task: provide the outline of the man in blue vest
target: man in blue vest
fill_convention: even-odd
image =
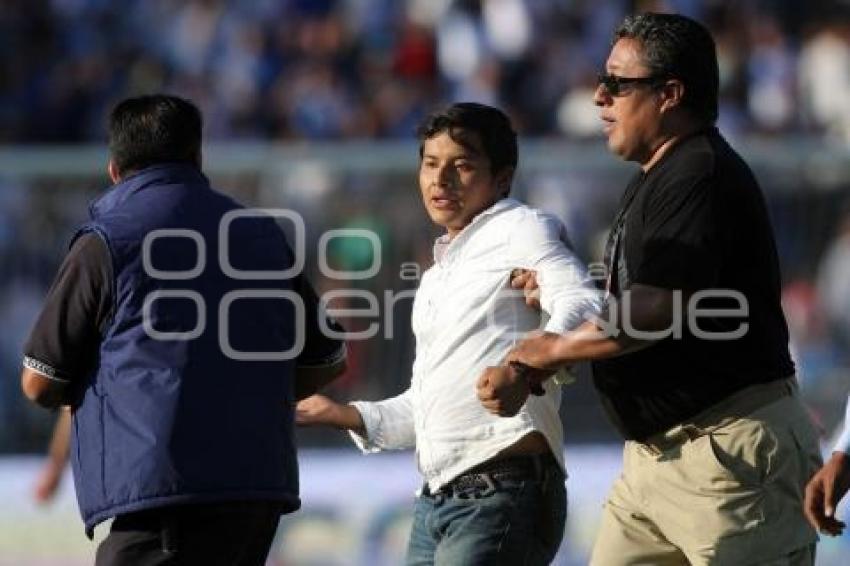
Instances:
[[[124,100],[115,107],[109,121],[110,160],[107,168],[114,185],[90,207],[91,219],[78,230],[25,347],[22,386],[28,398],[44,407],[72,406],[72,461],[77,497],[89,537],[98,523],[114,516],[111,532],[98,549],[96,564],[264,564],[280,516],[300,507],[293,423],[293,403],[315,391],[344,371],[345,344],[321,335],[317,300],[281,230],[270,216],[248,210],[211,188],[201,169],[201,114],[190,102],[172,96],[154,95]]]

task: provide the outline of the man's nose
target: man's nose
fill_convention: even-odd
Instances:
[[[443,187],[447,187],[451,185],[453,181],[453,171],[451,167],[447,165],[443,165],[438,168],[436,172],[435,180],[438,186]]]
[[[605,89],[604,85],[600,83],[596,87],[593,97],[593,101],[595,105],[599,106],[603,106],[610,103],[612,98],[609,92]]]

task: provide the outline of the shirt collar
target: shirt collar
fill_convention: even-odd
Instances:
[[[436,239],[433,248],[433,254],[435,263],[439,264],[451,258],[476,229],[476,226],[480,225],[488,218],[508,209],[521,205],[521,203],[515,199],[506,197],[498,201],[474,217],[469,224],[462,229],[452,240],[447,233],[442,235]]]

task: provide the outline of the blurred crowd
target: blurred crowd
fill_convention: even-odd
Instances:
[[[589,96],[607,52],[612,30],[627,12],[650,10],[674,10],[706,22],[717,38],[722,80],[721,125],[725,132],[822,132],[850,144],[850,107],[844,98],[850,87],[850,4],[845,1],[745,0],[733,2],[714,0],[241,0],[6,0],[0,18],[0,143],[102,141],[104,114],[114,101],[131,94],[165,90],[187,96],[200,104],[207,117],[208,139],[300,140],[409,137],[422,114],[438,103],[462,99],[493,103],[509,110],[524,135],[584,137],[597,133],[598,123]]]
[[[789,175],[782,166],[783,156],[795,151],[794,136],[812,133],[850,149],[850,1],[740,0],[600,1],[594,0],[6,0],[0,16],[0,144],[72,144],[104,141],[104,114],[122,96],[163,90],[189,97],[203,108],[208,141],[331,141],[359,139],[411,140],[417,122],[435,105],[452,100],[477,100],[506,108],[525,137],[581,139],[599,135],[599,122],[590,97],[607,53],[612,31],[627,12],[672,9],[707,22],[717,40],[722,86],[720,127],[731,138],[753,134],[778,138],[784,149],[765,163],[753,161],[773,217],[785,280],[784,302],[803,386],[827,433],[840,417],[850,369],[850,183],[839,174],[816,186],[813,166]],[[314,163],[288,163],[272,176],[256,171],[212,180],[250,206],[293,208],[304,215],[309,230],[308,265],[316,265],[315,243],[323,229],[368,228],[381,237],[383,270],[361,288],[374,291],[381,303],[381,337],[350,345],[350,370],[334,392],[341,398],[382,398],[406,387],[413,347],[409,332],[410,300],[385,299],[415,288],[418,281],[402,278],[403,264],[429,265],[433,230],[423,214],[415,188],[414,167],[406,174],[381,170],[382,156],[368,146],[345,144],[356,162],[367,151],[376,171],[332,171]],[[21,346],[75,226],[86,216],[86,205],[107,183],[101,170],[83,178],[19,179],[0,171],[0,372],[11,379],[0,380],[0,452],[42,450],[52,422],[23,403],[17,383]],[[596,165],[556,170],[521,166],[517,195],[562,217],[583,260],[599,261],[607,227],[628,172],[606,156]],[[568,440],[599,440],[608,428],[586,379],[565,396]],[[340,269],[364,269],[375,260],[364,240],[335,239],[327,253]],[[340,283],[313,274],[319,293],[339,289]],[[343,442],[326,434],[308,438],[311,443]],[[350,322],[352,331],[369,327],[363,320]],[[382,339],[389,327],[395,339]]]

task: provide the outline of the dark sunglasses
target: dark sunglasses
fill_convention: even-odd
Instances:
[[[621,96],[629,85],[644,84],[656,85],[666,80],[665,77],[658,76],[642,77],[621,77],[613,74],[601,73],[598,76],[598,84],[603,86],[608,93],[612,96]]]

